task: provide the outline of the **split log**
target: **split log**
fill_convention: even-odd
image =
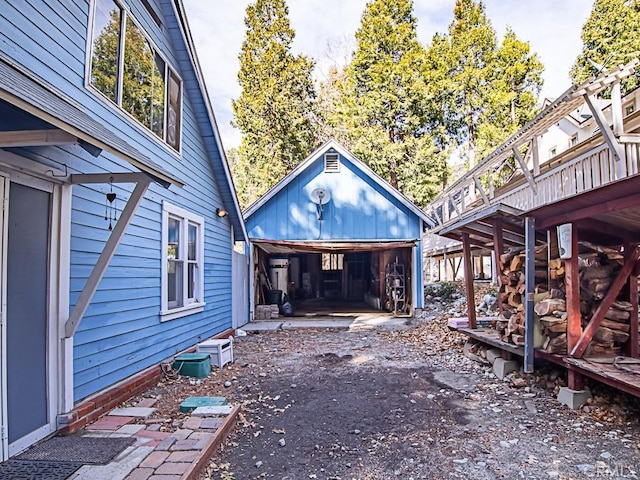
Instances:
[[[555,311],[566,311],[566,301],[562,299],[549,298],[538,303],[534,306],[534,311],[540,316],[544,316]]]
[[[584,286],[590,291],[594,293],[601,293],[606,292],[609,288],[614,278],[609,277],[607,278],[595,278],[587,280]]]
[[[550,332],[558,333],[565,332],[566,334],[567,328],[567,320],[550,316],[544,316],[539,319],[544,329]]]
[[[612,304],[612,308],[625,311],[630,312],[633,310],[633,306],[630,302],[624,301],[616,301]]]
[[[601,327],[606,327],[614,330],[618,330],[624,332],[629,332],[630,330],[630,324],[616,322],[605,318],[606,319],[603,319],[601,323]]]
[[[564,259],[561,259],[557,258],[559,259],[554,259],[550,260],[548,265],[549,269],[556,270],[564,267]]]
[[[605,318],[611,320],[615,321],[619,321],[628,323],[630,318],[630,313],[632,312],[627,311],[619,310],[615,308],[610,308],[605,314]],[[595,313],[595,307],[594,310]]]
[[[625,332],[619,330],[615,330],[606,327],[600,326],[593,336],[593,340],[599,343],[613,343],[622,344],[626,342],[629,338],[629,334]]]
[[[523,268],[525,260],[525,259],[524,255],[516,255],[518,256],[514,256],[510,263],[509,268],[512,272],[519,271]]]
[[[549,353],[559,355],[567,355],[567,334],[563,334],[559,336],[551,339],[545,349]]]
[[[613,274],[614,269],[612,265],[607,265],[603,266],[586,268],[582,271],[580,275],[583,280],[598,279],[605,279],[610,278]]]

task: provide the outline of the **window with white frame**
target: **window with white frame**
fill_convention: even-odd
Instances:
[[[578,141],[578,134],[576,133],[572,135],[569,140],[569,147],[573,147],[573,146],[577,145]]]
[[[162,256],[162,304],[161,315],[164,320],[202,311],[204,307],[203,293],[204,275],[203,263],[204,259],[204,219],[181,208],[164,202],[163,207],[162,239],[163,243]]]
[[[180,143],[182,82],[161,55],[128,11],[114,0],[95,0],[94,17],[90,48],[91,52],[88,83],[142,124],[176,151],[180,151]]]

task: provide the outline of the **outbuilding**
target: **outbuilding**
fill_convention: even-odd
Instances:
[[[252,278],[251,313],[254,320],[259,305],[282,303],[286,295],[294,304],[315,298],[315,304],[338,305],[342,302],[365,302],[372,308],[410,315],[423,307],[421,237],[426,223],[430,221],[424,212],[336,141],[331,139],[314,152],[248,209],[244,214],[250,242],[254,271]]]

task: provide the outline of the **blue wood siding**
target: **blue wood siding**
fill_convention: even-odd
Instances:
[[[95,91],[85,86],[85,65],[90,4],[88,0],[26,0],[18,1],[0,0],[0,50],[14,62],[25,67],[76,103],[85,111],[143,152],[164,168],[185,182],[185,187],[166,190],[155,184],[151,186],[124,237],[74,337],[74,399],[79,400],[226,329],[231,327],[231,227],[228,218],[220,219],[215,214],[215,207],[223,205],[219,188],[214,177],[212,158],[219,162],[219,150],[212,147],[209,121],[196,77],[179,34],[179,29],[170,2],[151,2],[156,11],[165,17],[161,28],[153,21],[144,7],[137,1],[126,2],[136,19],[183,80],[182,152],[179,156],[150,132]],[[163,199],[205,218],[205,312],[160,323],[161,289],[161,216]],[[108,185],[76,185],[72,188],[70,302],[73,307],[109,235],[104,217],[104,203]],[[129,164],[105,152],[96,159],[77,146],[15,149],[15,153],[57,168],[68,168],[69,173],[93,173],[135,171]],[[128,184],[114,184],[117,209],[121,211],[134,186]]]
[[[335,173],[325,173],[323,157],[320,156],[273,197],[246,219],[247,230],[250,238],[278,240],[335,240],[339,241],[356,240],[411,240],[420,238],[420,219],[404,205],[342,155],[340,171]],[[318,222],[315,205],[310,201],[309,194],[316,188],[325,188],[331,193],[331,199],[324,207],[323,220]]]

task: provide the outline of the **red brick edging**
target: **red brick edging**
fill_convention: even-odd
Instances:
[[[76,404],[69,413],[57,415],[57,429],[59,434],[70,434],[79,430],[133,397],[142,393],[158,383],[162,379],[163,375],[160,365],[155,365],[144,370]],[[215,336],[214,338],[226,338],[234,334],[234,329],[229,329]],[[185,351],[194,351],[195,347],[193,347]]]
[[[205,466],[210,459],[216,449],[219,448],[223,441],[234,427],[241,409],[240,405],[236,405],[230,413],[225,418],[224,422],[216,431],[213,437],[199,454],[197,459],[192,463],[186,472],[182,475],[181,480],[196,480],[200,472]]]

